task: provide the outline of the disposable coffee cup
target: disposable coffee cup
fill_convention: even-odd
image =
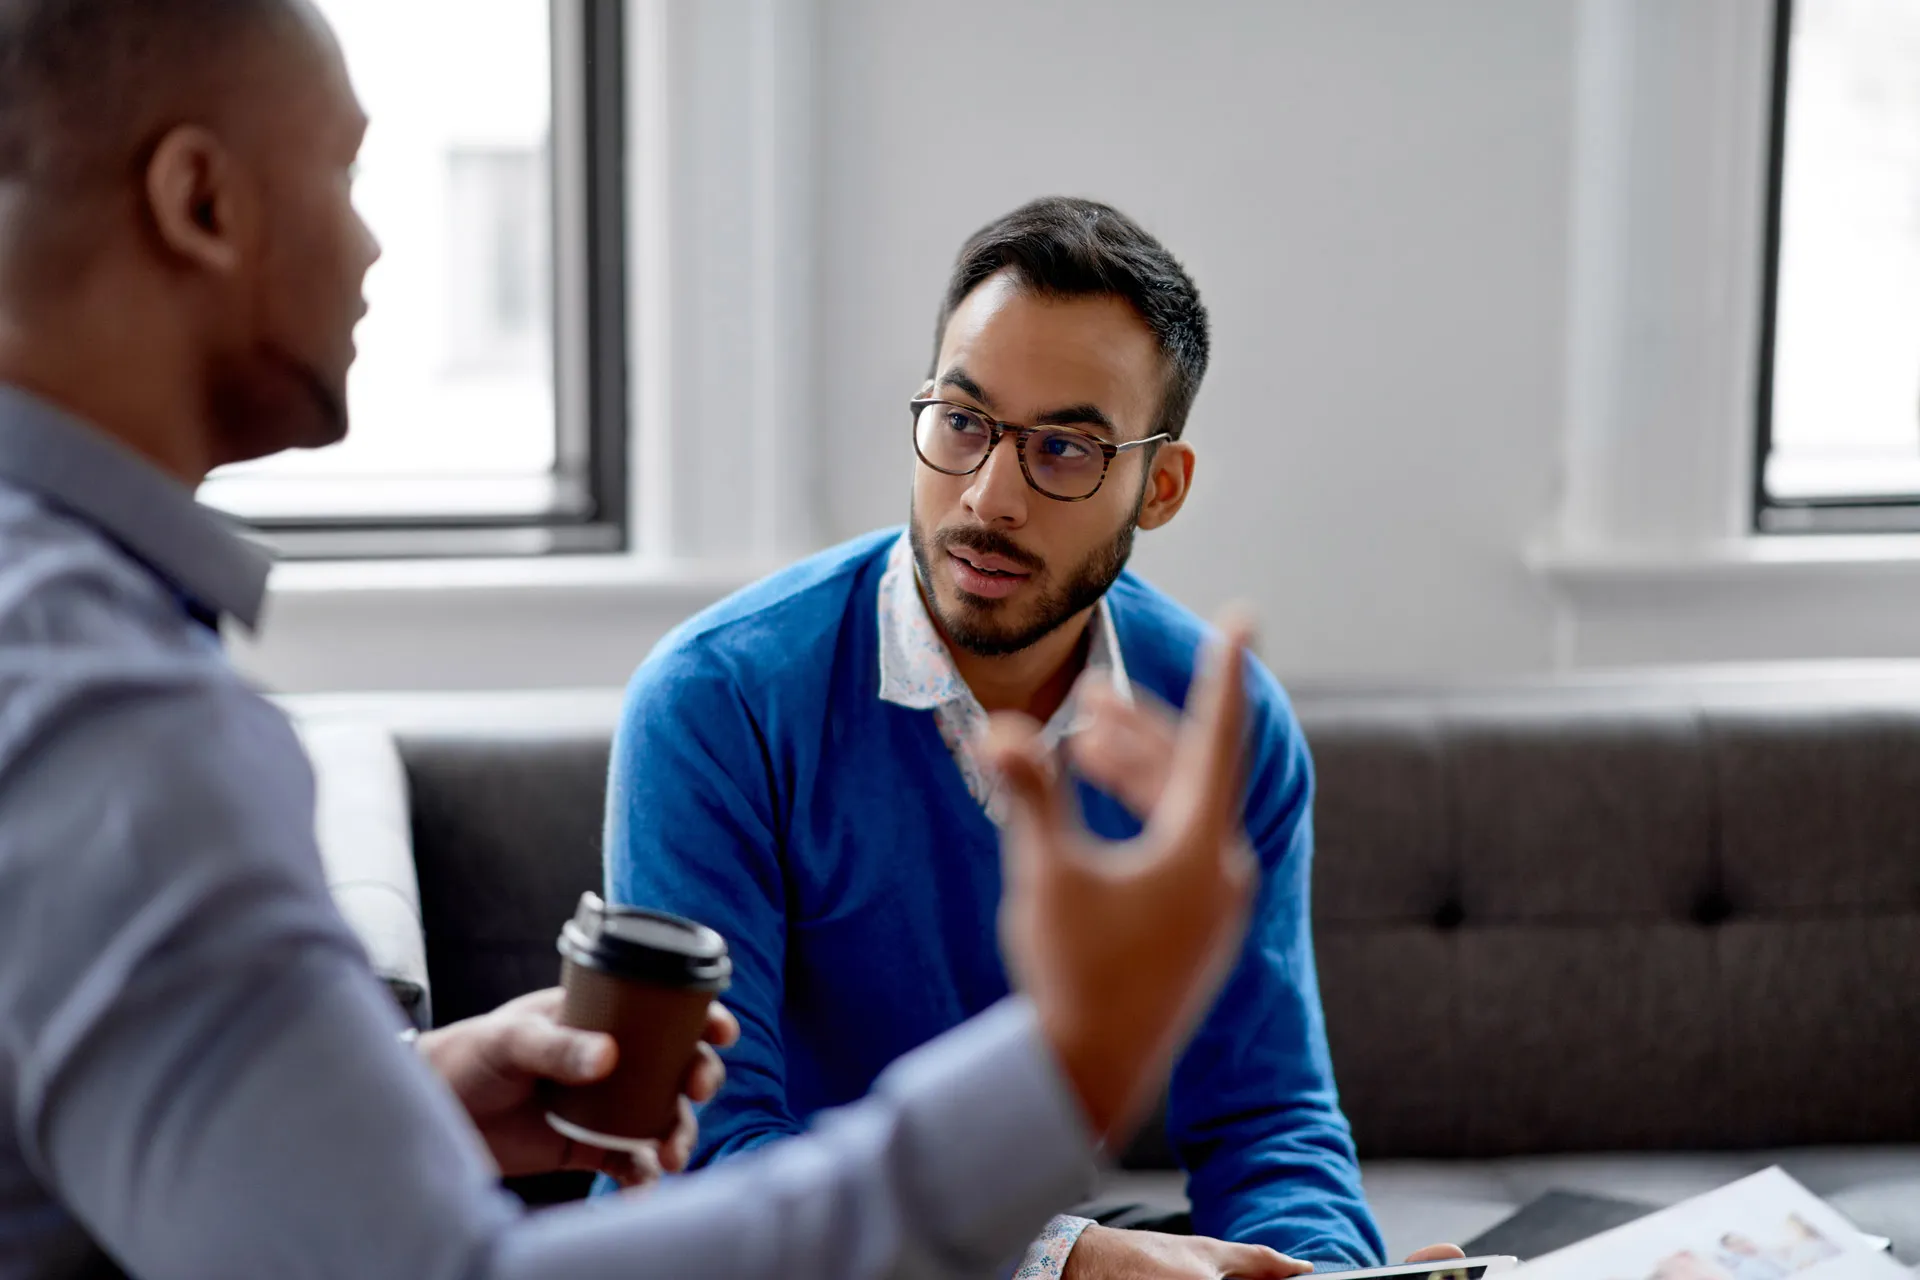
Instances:
[[[731,964],[726,942],[715,930],[667,913],[609,906],[591,891],[581,897],[575,916],[564,926],[558,940],[564,998],[559,1019],[563,1025],[610,1034],[618,1044],[618,1062],[610,1077],[593,1085],[550,1089],[546,1121],[558,1132],[578,1142],[608,1150],[631,1151],[671,1135],[677,1124],[680,1090],[704,1032],[709,1004],[730,985]]]

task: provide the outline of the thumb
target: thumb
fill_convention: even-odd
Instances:
[[[498,1065],[502,1075],[550,1079],[564,1085],[582,1085],[602,1079],[614,1068],[618,1049],[612,1038],[602,1033],[577,1030],[535,1017],[515,1024],[514,1029],[499,1042]]]
[[[1294,1259],[1264,1246],[1223,1243],[1218,1244],[1213,1261],[1223,1275],[1238,1280],[1285,1280],[1312,1272],[1313,1264]]]
[[[1465,1253],[1459,1246],[1450,1244],[1440,1244],[1421,1249],[1410,1255],[1407,1260],[1409,1264],[1428,1262],[1439,1262],[1464,1259]]]

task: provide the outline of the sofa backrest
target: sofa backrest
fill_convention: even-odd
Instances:
[[[1444,1156],[1648,1149],[1736,1149],[1920,1139],[1920,709],[1596,704],[1546,699],[1503,705],[1424,702],[1325,710],[1308,724],[1320,766],[1315,922],[1324,1000],[1342,1096],[1365,1152]]]
[[[1791,1145],[1920,1141],[1920,685],[1847,691],[1619,683],[1451,693],[1305,697],[1299,705],[1318,767],[1315,927],[1323,997],[1342,1098],[1364,1155],[1448,1157],[1633,1149],[1754,1149]],[[573,727],[546,734],[521,724],[510,733],[402,731],[436,1010],[443,1021],[479,1012],[556,978],[553,935],[581,890],[597,886],[607,733]],[[1149,1134],[1137,1163],[1166,1158]]]
[[[601,887],[601,838],[609,743],[608,734],[522,732],[498,737],[469,731],[456,734],[402,735],[399,744],[409,777],[413,838],[436,1019],[444,1023],[487,1012],[509,998],[555,984],[560,974],[556,938],[583,891]]]

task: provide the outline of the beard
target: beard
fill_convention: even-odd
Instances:
[[[932,553],[961,548],[1006,558],[1038,578],[1046,563],[997,531],[973,528],[940,530],[927,538],[914,511],[910,517],[909,534],[911,548],[927,602],[950,642],[978,657],[1003,657],[1031,647],[1075,616],[1095,605],[1113,585],[1130,559],[1139,512],[1138,503],[1115,537],[1090,553],[1058,583],[1044,588],[1024,619],[1008,616],[1011,602],[980,597],[956,588],[959,607],[950,611],[940,599],[931,573]]]
[[[221,464],[245,461],[293,449],[320,449],[340,442],[348,434],[344,380],[332,378],[277,346],[262,344],[239,359],[221,360],[212,370],[209,404]]]

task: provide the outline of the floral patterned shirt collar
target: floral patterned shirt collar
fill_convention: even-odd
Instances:
[[[988,716],[958,671],[931,618],[920,591],[909,538],[904,532],[891,550],[879,587],[880,698],[899,706],[935,712],[943,736],[971,792],[997,824],[1003,811],[992,783],[973,756],[972,745]],[[1105,670],[1123,698],[1132,695],[1109,605],[1104,598],[1096,605],[1086,670]],[[1077,712],[1077,686],[1041,731],[1044,744],[1052,749],[1071,731]]]
[[[919,588],[909,537],[904,531],[890,552],[879,589],[880,665],[880,695],[883,700],[914,709],[934,709],[953,701],[977,701],[959,673],[928,612]],[[1105,669],[1123,696],[1132,696],[1108,602],[1102,597],[1092,618],[1093,636],[1086,663],[1087,670]]]
[[[879,588],[878,613],[880,640],[880,697],[887,702],[913,709],[931,710],[973,697],[932,621],[919,590],[909,536],[904,532],[891,549]]]

